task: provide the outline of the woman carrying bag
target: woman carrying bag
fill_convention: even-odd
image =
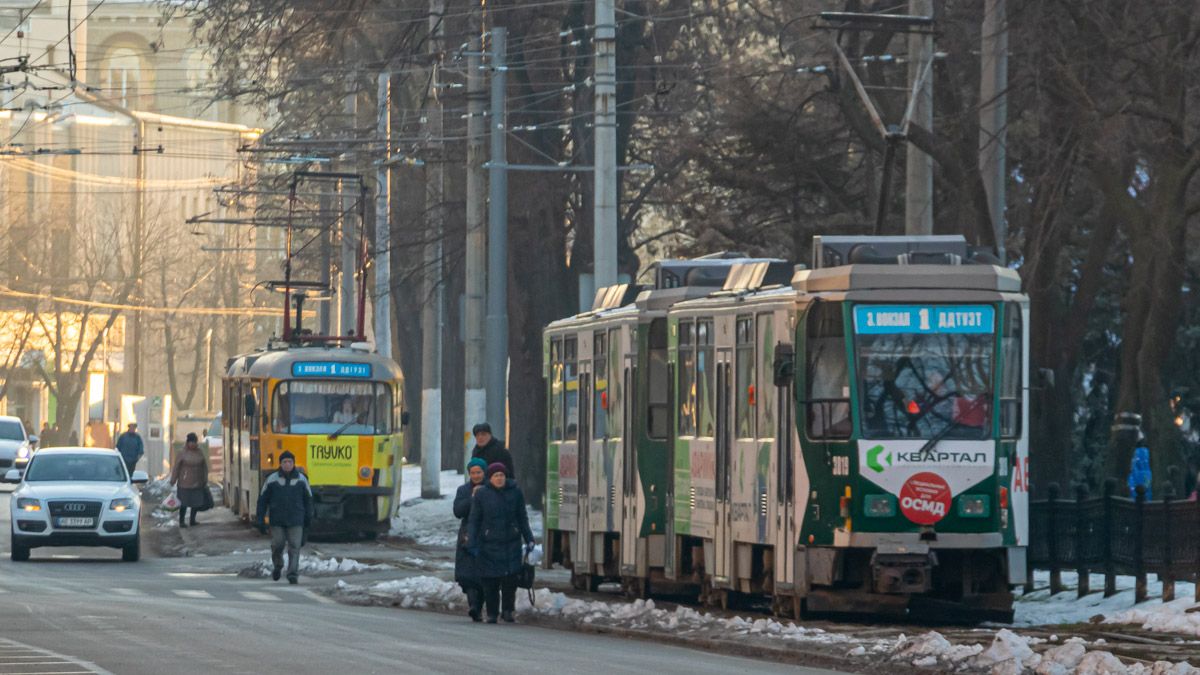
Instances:
[[[497,623],[497,615],[508,623],[514,622],[515,594],[523,563],[522,554],[522,540],[528,548],[533,546],[534,540],[530,527],[523,494],[515,481],[508,478],[504,464],[496,462],[487,467],[487,483],[475,494],[470,510],[467,542],[469,554],[478,559],[488,618],[488,623]]]
[[[198,440],[195,433],[189,433],[186,438],[186,443],[184,448],[172,469],[170,481],[175,487],[180,505],[179,516],[180,527],[195,526],[197,510],[204,510],[210,506],[211,494],[208,489],[208,472],[207,459],[198,446]],[[191,509],[190,520],[184,520],[189,509]]]
[[[469,609],[468,613],[476,623],[482,620],[481,613],[483,602],[483,588],[480,577],[478,559],[468,553],[467,547],[468,523],[474,495],[484,486],[486,463],[482,458],[474,458],[467,464],[468,481],[458,488],[453,504],[453,514],[461,520],[455,559],[455,580],[461,587],[468,599]]]

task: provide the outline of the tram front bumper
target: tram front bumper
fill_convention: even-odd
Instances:
[[[393,493],[392,487],[324,486],[312,487],[314,516],[311,529],[314,534],[328,534],[352,532],[356,531],[382,533],[387,532],[390,526],[386,511],[381,513],[379,507],[379,498],[390,498]]]

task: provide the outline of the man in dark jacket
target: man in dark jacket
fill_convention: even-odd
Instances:
[[[131,476],[137,463],[144,454],[144,444],[143,440],[137,432],[137,423],[129,423],[127,430],[119,436],[116,444],[116,448],[121,455],[124,462]]]
[[[490,425],[486,422],[474,425],[473,430],[476,444],[471,456],[482,458],[488,466],[498,462],[504,464],[506,471],[506,478],[515,479],[515,472],[511,453],[504,445],[503,441],[494,437]]]
[[[296,468],[293,454],[288,450],[280,455],[278,471],[269,475],[265,481],[257,504],[258,524],[260,531],[267,533],[266,519],[269,514],[273,568],[272,573],[273,580],[279,580],[283,564],[283,550],[286,544],[288,555],[288,568],[287,577],[290,584],[298,584],[299,552],[304,542],[304,532],[311,525],[312,493],[306,476]]]
[[[504,465],[498,462],[490,465],[487,471],[488,480],[473,498],[469,516],[467,544],[469,554],[477,558],[489,623],[497,623],[497,614],[506,622],[513,622],[517,579],[522,563],[522,539],[528,549],[532,547],[534,540],[530,527],[523,494],[516,482],[506,477]]]

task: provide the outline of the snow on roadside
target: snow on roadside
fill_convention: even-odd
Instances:
[[[453,470],[443,471],[440,476],[441,499],[429,500],[420,498],[421,490],[421,470],[419,465],[405,465],[402,469],[401,502],[391,521],[391,535],[410,538],[420,545],[451,548],[456,545],[459,521],[453,514],[453,498],[459,486],[463,484],[465,477]],[[535,536],[540,539],[542,535],[542,521],[540,512],[530,509],[529,514],[531,528]]]
[[[1138,625],[1147,630],[1200,637],[1200,612],[1187,610],[1200,607],[1195,601],[1195,584],[1187,582],[1176,582],[1176,600],[1169,603],[1162,603],[1162,582],[1153,577],[1148,578],[1147,589],[1151,600],[1138,604],[1134,602],[1134,578],[1130,576],[1117,576],[1117,593],[1105,599],[1102,592],[1105,577],[1101,574],[1090,574],[1089,587],[1096,590],[1083,598],[1076,598],[1078,576],[1073,572],[1062,572],[1062,582],[1067,590],[1052,596],[1048,590],[1049,572],[1039,570],[1035,575],[1035,585],[1040,589],[1017,597],[1014,625],[1023,626],[1088,622],[1099,616],[1102,623]]]
[[[371,565],[365,564],[349,558],[320,558],[301,555],[299,566],[299,573],[304,576],[317,577],[359,573],[394,569],[389,565],[379,564]],[[240,571],[239,576],[264,578],[270,576],[272,571],[272,563],[268,560],[260,560]]]

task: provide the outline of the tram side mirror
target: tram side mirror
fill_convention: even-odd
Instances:
[[[244,401],[244,413],[246,417],[254,417],[257,411],[257,402],[253,394],[246,394]]]
[[[401,426],[408,426],[410,422],[410,413],[407,411],[402,411],[400,415],[400,422]]]
[[[794,378],[795,367],[794,362],[794,350],[792,345],[777,343],[775,350],[775,356],[773,364],[773,382],[776,387],[785,387],[790,385]]]
[[[1047,368],[1039,368],[1037,371],[1037,383],[1036,388],[1050,390],[1055,388],[1055,373],[1053,369]]]

